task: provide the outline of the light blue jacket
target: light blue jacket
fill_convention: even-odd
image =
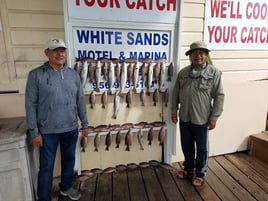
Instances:
[[[87,128],[88,124],[85,101],[80,79],[78,73],[69,67],[65,66],[59,71],[54,70],[47,62],[41,66],[32,70],[29,74],[26,87],[25,104],[27,125],[32,139],[40,134],[49,134],[67,132],[72,130],[78,128],[78,116],[80,120],[82,128]]]

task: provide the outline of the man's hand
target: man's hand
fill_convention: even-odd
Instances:
[[[32,139],[32,144],[38,147],[42,147],[43,145],[43,140],[41,135],[38,135],[38,136]]]
[[[216,122],[211,120],[209,120],[207,124],[208,130],[211,130],[215,128],[216,126]]]
[[[172,122],[175,124],[177,124],[178,120],[177,114],[172,114],[171,117]]]
[[[88,135],[90,132],[90,130],[88,129],[81,129],[82,136],[84,137],[88,137]]]

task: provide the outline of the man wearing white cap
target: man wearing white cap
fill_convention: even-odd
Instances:
[[[172,117],[171,115],[172,122],[176,124],[178,121],[177,114],[177,110],[179,110],[179,121],[180,129],[181,145],[184,156],[184,170],[178,172],[178,177],[181,178],[193,177],[193,185],[200,186],[204,183],[204,178],[206,174],[206,169],[208,157],[208,131],[215,128],[217,120],[222,113],[223,110],[224,96],[221,78],[221,72],[215,67],[213,65],[206,62],[209,55],[209,50],[204,42],[199,41],[191,43],[189,50],[185,54],[189,57],[191,64],[180,70],[174,88],[172,96]]]
[[[59,185],[61,195],[66,196],[73,200],[78,200],[81,196],[80,192],[72,188],[72,184],[74,173],[75,153],[78,136],[78,116],[81,122],[82,134],[85,138],[88,134],[88,123],[85,102],[80,79],[78,73],[65,65],[66,59],[66,46],[63,40],[59,38],[52,38],[47,41],[45,48],[45,54],[49,60],[43,64],[30,72],[27,80],[25,102],[27,125],[31,138],[32,144],[40,148],[40,165],[39,167],[37,193],[39,201],[51,201],[51,195],[53,179],[53,171],[57,148],[60,143],[61,163],[61,181]]]

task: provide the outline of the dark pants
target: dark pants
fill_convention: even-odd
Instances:
[[[38,176],[38,195],[39,201],[51,201],[51,194],[53,182],[53,173],[54,165],[58,144],[60,144],[61,162],[61,181],[59,185],[61,190],[66,190],[72,187],[72,184],[74,173],[75,154],[77,141],[78,137],[78,128],[69,132],[57,134],[42,134],[43,140],[43,147],[40,148],[40,164]]]
[[[184,170],[188,172],[193,172],[195,167],[195,169],[196,177],[200,177],[203,178],[206,174],[206,169],[208,157],[208,134],[207,125],[197,125],[190,122],[184,122],[180,120],[180,127],[181,145],[185,160],[184,163]]]

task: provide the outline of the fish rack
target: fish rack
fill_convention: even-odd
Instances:
[[[117,90],[121,93],[127,93],[130,89],[137,93],[141,93],[144,89],[148,93],[153,93],[155,90],[164,91],[168,88],[168,84],[172,79],[174,72],[174,66],[173,62],[169,62],[164,59],[156,59],[158,60],[146,59],[141,60],[129,58],[123,61],[119,61],[118,59],[100,59],[83,58],[75,60],[74,68],[80,76],[83,89],[85,94],[89,94],[93,91],[99,93],[107,90],[110,94],[114,94]]]
[[[122,141],[124,141],[124,145],[126,146],[126,151],[130,151],[130,147],[132,144],[132,140],[128,138],[128,135],[132,135],[132,133],[137,133],[137,137],[142,151],[143,149],[143,144],[139,138],[139,132],[146,132],[147,134],[147,140],[149,141],[148,145],[151,145],[151,141],[153,141],[153,137],[149,137],[151,131],[153,136],[154,131],[158,131],[158,137],[159,145],[162,145],[166,137],[166,129],[165,122],[155,122],[149,123],[145,122],[141,122],[137,124],[127,123],[120,125],[119,124],[106,126],[108,125],[101,125],[94,127],[89,127],[89,132],[88,137],[94,137],[94,142],[95,152],[98,152],[98,149],[100,145],[100,143],[97,138],[101,136],[102,135],[106,135],[106,137],[105,144],[107,152],[109,149],[109,145],[110,147],[112,143],[110,137],[109,141],[107,138],[112,136],[110,135],[116,135],[119,133],[126,136],[121,136]],[[85,152],[85,148],[87,145],[87,138],[81,136],[80,139],[80,147],[79,147],[81,151]],[[120,139],[120,142],[115,142],[116,145],[123,144]]]

